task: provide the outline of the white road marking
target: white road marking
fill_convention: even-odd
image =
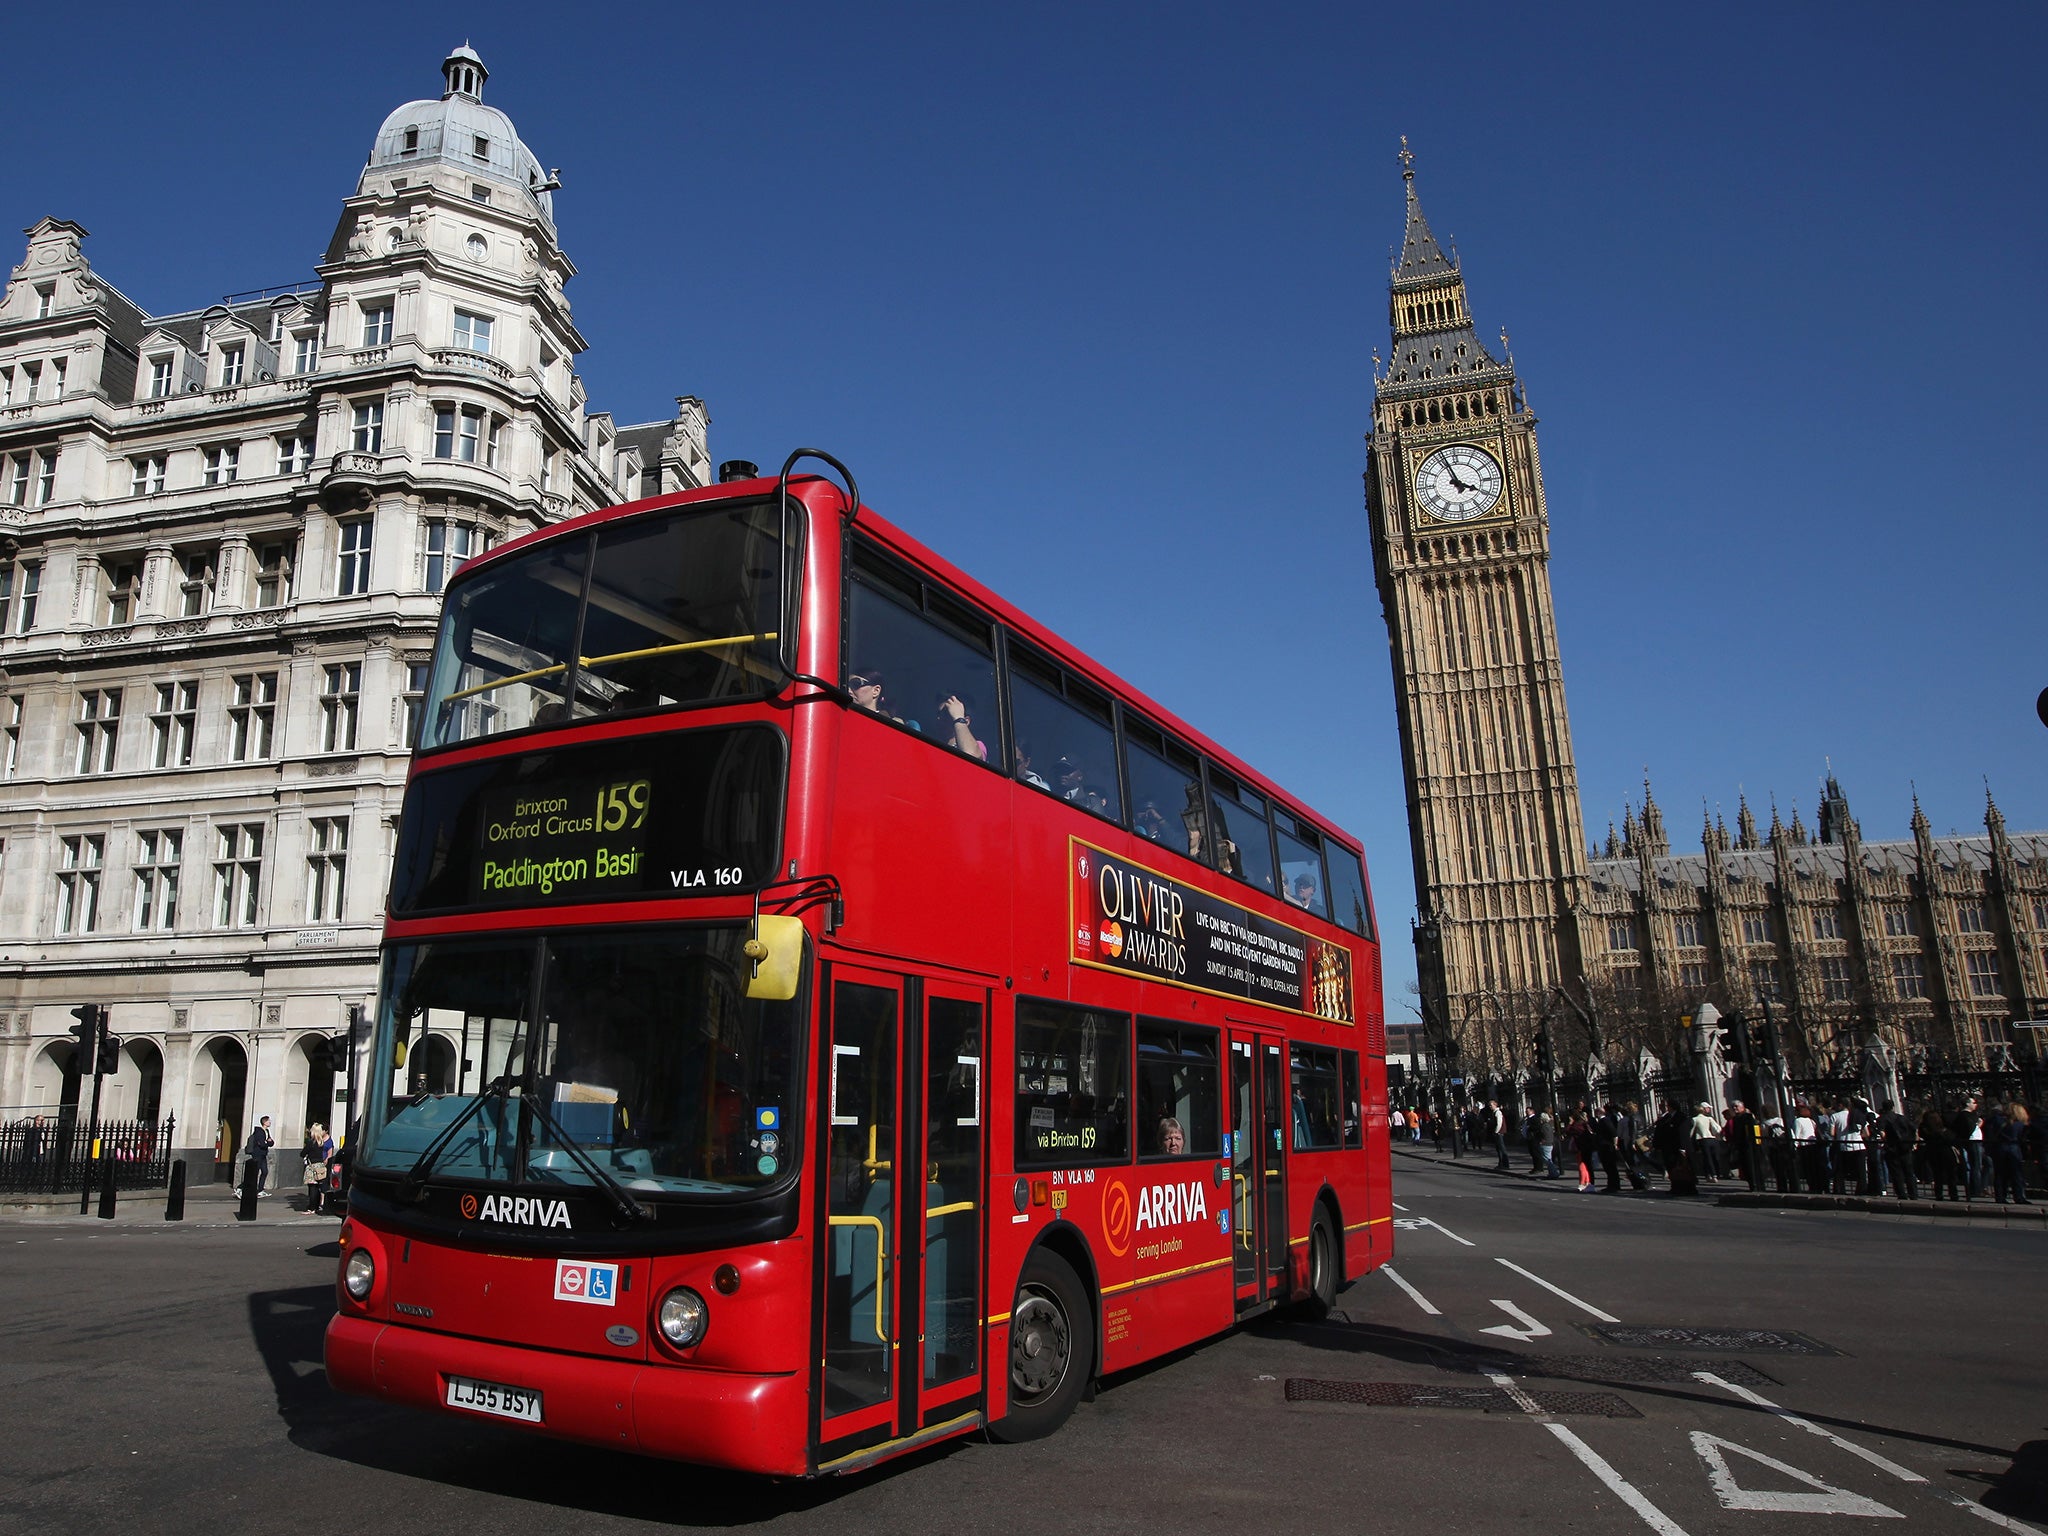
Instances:
[[[1719,1387],[1750,1403],[1767,1409],[1787,1422],[1805,1430],[1868,1462],[1905,1482],[1925,1485],[1927,1479],[1869,1449],[1847,1440],[1822,1427],[1794,1414],[1754,1392],[1730,1382],[1710,1372],[1696,1371],[1693,1377],[1708,1384]]]
[[[1900,1512],[1852,1492],[1827,1483],[1795,1467],[1742,1445],[1696,1430],[1690,1436],[1693,1447],[1704,1463],[1714,1492],[1724,1509],[1784,1513],[1836,1514],[1878,1518],[1905,1518]],[[1739,1485],[1722,1452],[1737,1454],[1807,1486],[1814,1492],[1746,1489]]]
[[[1510,1397],[1521,1411],[1532,1416],[1541,1417],[1543,1412],[1539,1405],[1507,1375],[1495,1372],[1487,1372],[1487,1377],[1498,1388]]]
[[[1393,1202],[1393,1209],[1406,1213],[1409,1209],[1397,1202]]]
[[[1479,1330],[1485,1333],[1514,1339],[1523,1342],[1552,1335],[1552,1330],[1510,1301],[1495,1299],[1491,1303],[1522,1323],[1522,1328],[1507,1324],[1489,1327]]]
[[[2031,1536],[2042,1536],[2038,1528],[1984,1507],[1962,1496],[1942,1490],[1937,1490],[1949,1501],[1973,1514],[2005,1529]]]
[[[1616,1472],[1614,1468],[1564,1425],[1549,1421],[1544,1426],[1560,1441],[1659,1536],[1687,1536],[1687,1533]]]
[[[1433,1316],[1441,1316],[1440,1311],[1390,1266],[1383,1266],[1381,1271],[1415,1302],[1424,1313]]]
[[[1415,1230],[1425,1227],[1433,1228],[1447,1237],[1467,1247],[1474,1247],[1476,1244],[1454,1233],[1431,1218],[1423,1217],[1409,1217],[1395,1222],[1397,1227],[1408,1230]]]
[[[1502,1257],[1496,1261],[1572,1304],[1600,1321],[1608,1323],[1618,1323],[1619,1319],[1587,1303],[1559,1287],[1517,1264]]]

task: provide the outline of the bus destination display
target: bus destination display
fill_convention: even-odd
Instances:
[[[611,781],[565,780],[524,786],[485,797],[481,823],[483,845],[477,862],[478,902],[488,902],[506,893],[551,898],[605,891],[620,882],[637,891],[646,855],[646,829],[653,796],[650,778]],[[706,871],[678,872],[703,885]]]
[[[1075,839],[1071,844],[1073,961],[1349,1024],[1355,1023],[1350,951]]]
[[[785,775],[783,737],[766,726],[738,726],[642,735],[545,751],[420,774],[408,788],[403,837],[392,866],[391,909],[396,915],[631,898],[703,897],[742,892],[773,876],[779,848]]]

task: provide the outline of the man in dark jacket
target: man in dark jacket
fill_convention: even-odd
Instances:
[[[1890,1179],[1894,1196],[1903,1199],[1918,1199],[1917,1179],[1913,1167],[1913,1157],[1916,1135],[1912,1122],[1898,1112],[1890,1099],[1883,1099],[1875,1127],[1881,1138],[1884,1164]]]
[[[269,1164],[269,1156],[274,1144],[268,1116],[263,1116],[250,1134],[246,1145],[247,1169],[244,1178],[253,1179],[259,1199],[265,1194]]]
[[[1605,1192],[1620,1192],[1620,1148],[1621,1128],[1615,1106],[1610,1101],[1603,1111],[1591,1121],[1595,1142],[1595,1150],[1605,1176]]]
[[[1735,1100],[1724,1124],[1723,1134],[1732,1162],[1731,1173],[1739,1171],[1753,1192],[1762,1190],[1762,1169],[1759,1155],[1761,1139],[1760,1123],[1742,1100]]]
[[[1963,1160],[1964,1189],[1966,1198],[1973,1200],[1986,1194],[1986,1135],[1980,1101],[1976,1095],[1969,1095],[1965,1100],[1962,1108],[1950,1117],[1949,1126]]]

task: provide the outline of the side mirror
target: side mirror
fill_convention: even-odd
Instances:
[[[749,998],[770,1001],[789,1001],[795,997],[800,979],[804,934],[801,918],[787,915],[761,915],[756,920],[755,935],[746,942],[745,952],[753,964],[746,994]]]

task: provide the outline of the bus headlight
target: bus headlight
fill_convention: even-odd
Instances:
[[[372,1289],[375,1278],[375,1262],[369,1250],[358,1247],[349,1254],[343,1269],[343,1284],[349,1296],[358,1302],[365,1301]]]
[[[676,1348],[690,1348],[704,1337],[708,1321],[708,1309],[701,1295],[689,1287],[680,1286],[670,1290],[662,1299],[657,1311],[657,1323],[665,1339]]]

